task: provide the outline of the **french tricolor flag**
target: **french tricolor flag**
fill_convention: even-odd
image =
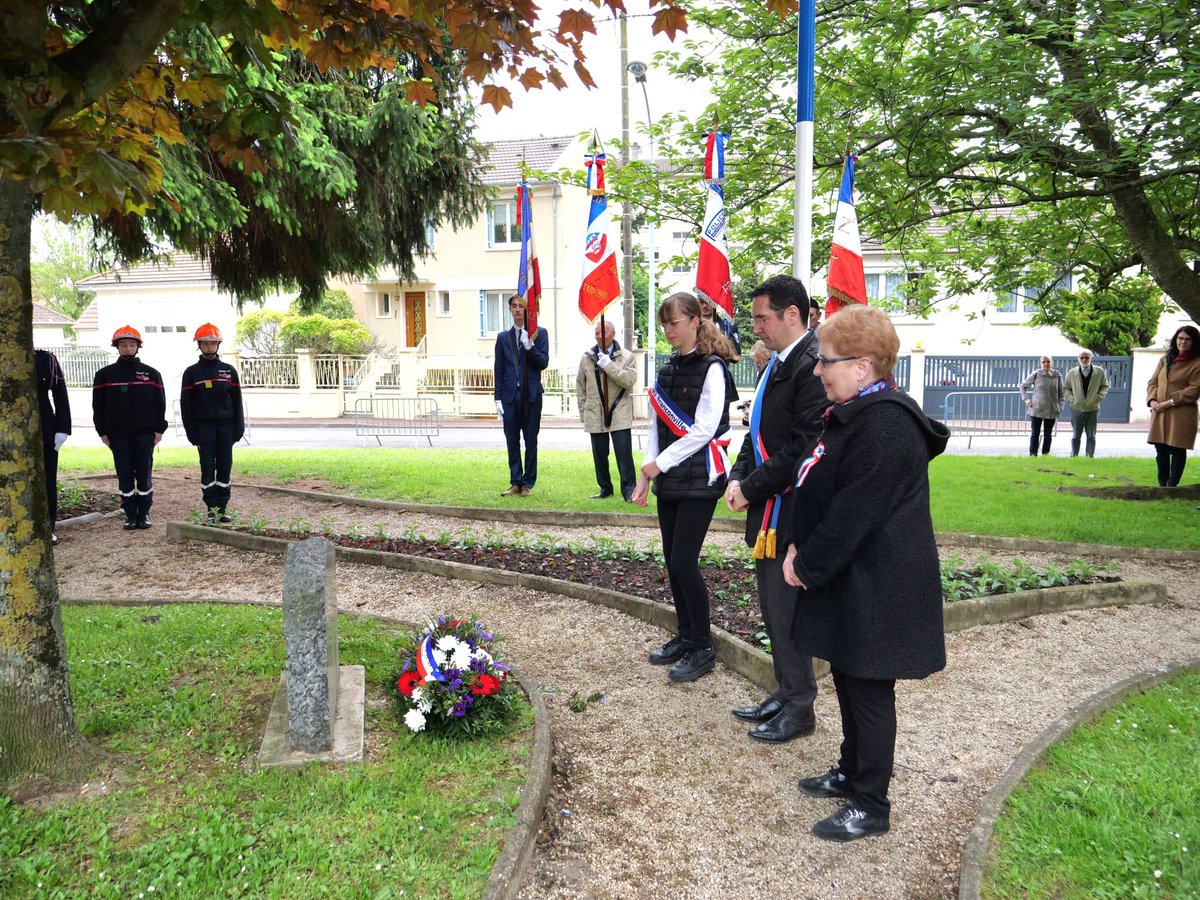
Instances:
[[[846,303],[867,303],[861,244],[853,194],[855,156],[846,156],[836,213],[827,284],[829,299],[826,312],[830,315]]]
[[[730,317],[734,316],[732,281],[726,228],[727,220],[722,182],[725,170],[725,149],[730,135],[714,132],[706,136],[704,172],[707,182],[705,215],[700,238],[695,289]]]

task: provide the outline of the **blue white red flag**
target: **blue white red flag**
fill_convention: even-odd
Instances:
[[[579,295],[579,308],[584,317],[591,323],[601,315],[608,306],[620,296],[620,288],[615,244],[609,240],[611,218],[604,189],[604,177],[605,153],[588,153],[585,162],[589,192],[592,196],[585,238],[582,277]]]
[[[521,231],[521,253],[517,292],[527,303],[526,328],[531,339],[536,335],[538,311],[542,289],[539,264],[532,229],[531,189],[527,182],[521,182],[517,189],[517,221]]]
[[[704,178],[708,180],[722,180],[725,176],[725,147],[730,135],[713,131],[706,136],[705,160],[704,169]]]
[[[700,242],[696,278],[696,290],[731,318],[734,314],[732,283],[726,231],[726,217],[723,188],[719,183],[713,182],[706,187],[706,210]]]
[[[857,157],[847,155],[836,211],[827,284],[829,299],[826,310],[831,315],[845,303],[867,304],[860,236],[853,197],[854,169]]]

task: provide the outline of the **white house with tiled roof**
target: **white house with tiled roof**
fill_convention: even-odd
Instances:
[[[74,325],[73,319],[39,303],[33,303],[33,323],[34,343],[35,347],[56,347],[66,343],[65,333],[64,329]]]
[[[506,300],[516,289],[520,258],[520,231],[517,225],[515,193],[523,159],[531,170],[556,171],[565,168],[583,169],[585,147],[576,138],[563,136],[489,143],[483,179],[494,190],[484,215],[467,228],[439,230],[435,235],[433,253],[417,262],[415,279],[401,284],[393,272],[381,270],[376,278],[361,282],[361,294],[353,298],[359,318],[393,349],[419,351],[423,357],[473,357],[481,364],[490,364],[497,332],[511,326]],[[549,331],[551,359],[576,364],[582,351],[594,342],[591,327],[578,312],[578,290],[581,279],[584,240],[590,199],[583,188],[553,180],[532,182],[532,227],[539,260],[543,291],[538,324]]]

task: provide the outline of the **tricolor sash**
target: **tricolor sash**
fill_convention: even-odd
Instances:
[[[432,637],[426,636],[419,645],[416,656],[416,663],[417,673],[423,682],[439,681],[443,682],[447,680],[434,655],[434,642]]]
[[[767,499],[762,520],[752,553],[754,559],[776,559],[777,533],[777,526],[782,506],[783,495],[792,489],[789,484],[785,490]],[[752,445],[757,467],[761,467],[770,456],[761,437],[761,410],[766,388],[778,358],[777,354],[773,353],[759,381],[752,405],[749,427]]]
[[[661,388],[657,381],[648,391],[648,397],[651,408],[672,433],[679,437],[689,434],[695,420],[684,411]],[[705,458],[708,475],[708,484],[713,485],[721,475],[727,475],[730,467],[726,449],[729,445],[731,439],[713,437],[705,449]]]

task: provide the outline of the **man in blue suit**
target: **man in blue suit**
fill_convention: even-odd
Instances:
[[[506,439],[510,472],[510,486],[501,496],[529,496],[536,482],[537,468],[537,441],[541,415],[543,390],[540,373],[548,366],[548,335],[545,328],[538,327],[532,336],[525,330],[527,303],[521,295],[513,295],[508,302],[514,324],[512,328],[498,333],[495,351],[494,395],[497,414],[502,422]],[[520,441],[523,435],[525,443],[524,467],[521,460]]]

